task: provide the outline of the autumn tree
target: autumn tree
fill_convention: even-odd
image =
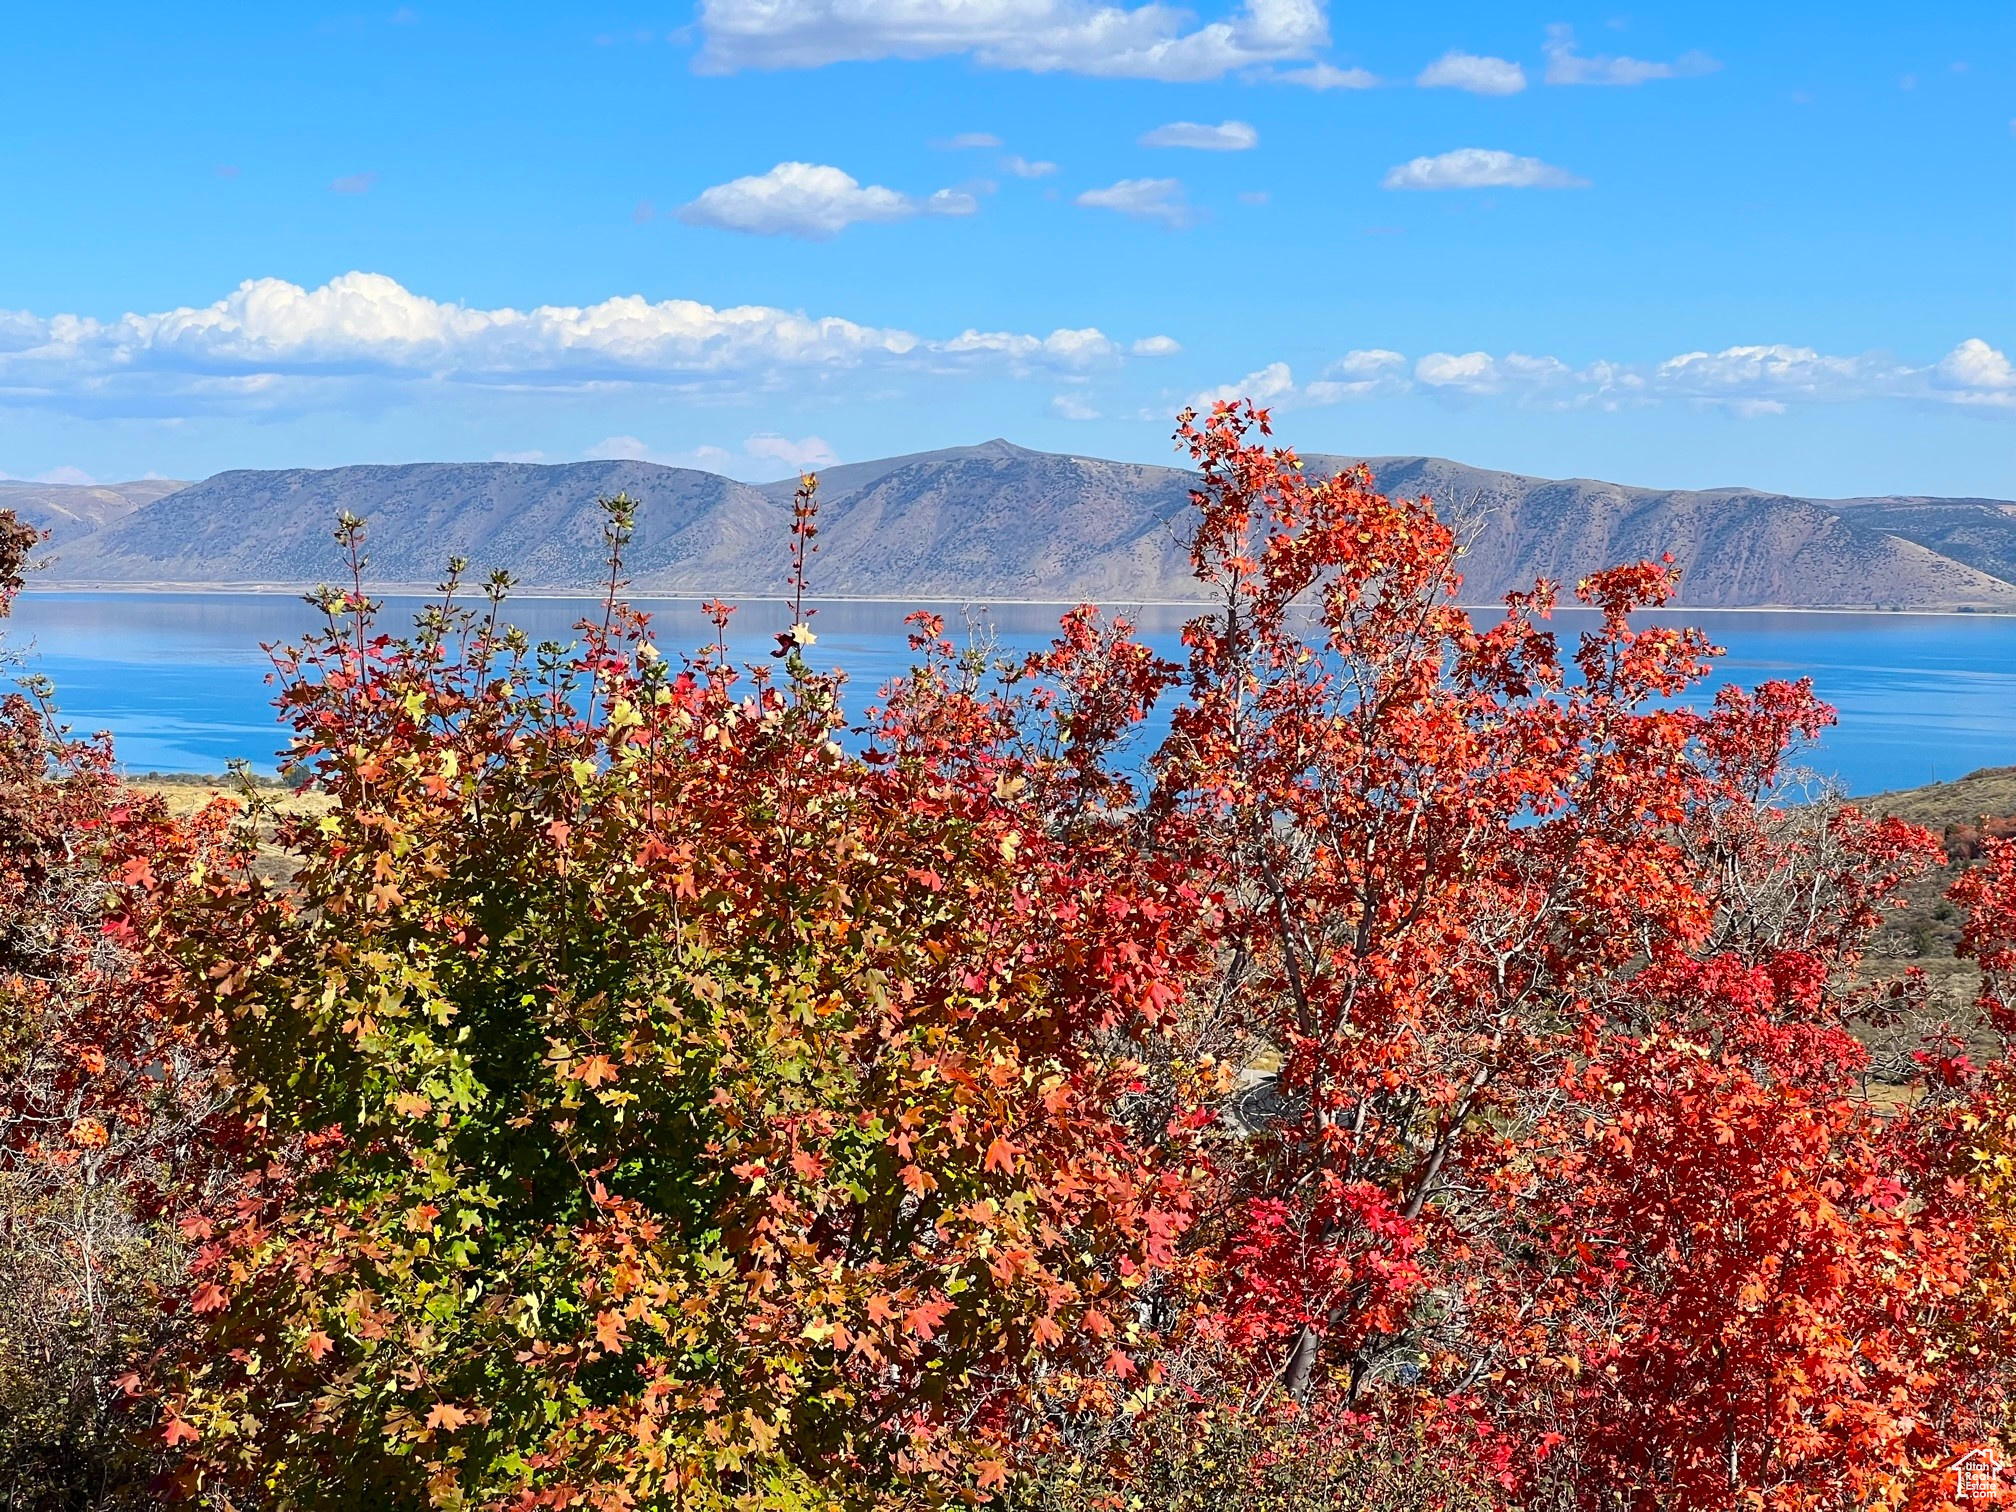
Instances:
[[[1851,968],[1897,887],[1935,852],[1931,836],[1826,803],[1790,808],[1779,788],[1788,750],[1831,718],[1802,681],[1687,702],[1715,652],[1701,632],[1637,623],[1674,590],[1671,567],[1650,562],[1593,575],[1575,593],[1597,622],[1567,651],[1548,625],[1557,591],[1543,582],[1482,624],[1459,605],[1460,540],[1427,501],[1382,497],[1363,468],[1320,479],[1265,441],[1265,412],[1224,405],[1180,431],[1201,471],[1193,564],[1215,608],[1186,627],[1187,679],[1145,801],[1143,844],[1184,856],[1213,899],[1212,970],[1187,994],[1193,1036],[1237,1043],[1248,1083],[1184,1252],[1203,1299],[1176,1324],[1174,1347],[1243,1363],[1217,1392],[1239,1402],[1288,1397],[1318,1434],[1371,1420],[1487,1435],[1503,1493],[1531,1507],[1840,1507],[1902,1492],[1917,1461],[1994,1410],[2000,1385],[1945,1354],[1966,1261],[1966,1234],[1891,1174],[1885,1125],[1852,1094],[1864,1056],[1847,1023],[1896,1008],[1892,995],[1856,987]]]
[[[816,525],[808,484],[794,526],[799,613],[772,667],[739,673],[720,647],[669,657],[616,597],[632,505],[608,500],[612,598],[573,645],[533,644],[506,626],[502,576],[470,605],[456,576],[410,637],[379,630],[351,522],[352,587],[323,595],[328,629],[279,661],[294,773],[334,801],[328,814],[278,819],[292,878],[280,886],[225,868],[165,890],[186,969],[209,984],[197,1020],[215,1025],[258,1147],[243,1197],[202,1229],[190,1305],[205,1333],[181,1374],[165,1436],[183,1447],[185,1493],[270,1507],[864,1506],[901,1495],[982,1496],[1007,1480],[1013,1448],[1063,1402],[1128,1388],[1145,1342],[1137,1295],[1173,1255],[1190,1215],[1185,1117],[1138,1117],[1144,1046],[1165,1032],[1195,947],[1200,896],[1181,870],[1052,824],[1038,794],[1109,803],[1073,784],[1084,739],[1046,752],[1003,738],[1008,707],[974,685],[931,624],[919,625],[917,670],[889,695],[867,749],[849,748],[835,679],[814,673],[802,586]],[[1064,644],[1044,680],[1047,696],[1077,710],[1112,704]]]
[[[149,1508],[161,1446],[139,1375],[174,1335],[184,1246],[174,1226],[181,1202],[205,1194],[217,1102],[209,1064],[158,991],[164,984],[141,959],[151,915],[139,884],[192,865],[223,842],[213,825],[186,830],[118,783],[105,742],[70,738],[46,704],[46,690],[32,681],[0,702],[0,1501],[21,1509]],[[0,616],[8,610],[40,533],[0,511]]]
[[[1266,412],[1227,404],[1178,431],[1199,469],[1191,560],[1207,600],[1173,666],[1090,606],[1066,614],[1052,647],[1005,669],[954,648],[931,616],[914,619],[916,667],[855,724],[813,662],[814,485],[792,508],[793,622],[769,667],[736,668],[725,643],[669,655],[620,596],[632,504],[610,499],[608,598],[567,646],[510,630],[505,576],[469,594],[459,564],[410,635],[388,632],[366,590],[360,523],[341,525],[351,581],[319,596],[327,628],[276,659],[292,774],[331,806],[272,816],[280,876],[238,853],[121,869],[120,907],[175,1027],[225,1068],[240,1184],[180,1228],[194,1248],[178,1314],[198,1332],[160,1386],[178,1493],[222,1507],[854,1507],[993,1502],[1048,1512],[1406,1506],[1563,1512],[1928,1505],[1944,1455],[2007,1430],[2011,1150],[2007,1067],[1933,1056],[1916,1106],[1879,1115],[1859,1093],[1869,1062],[1853,1027],[1910,1011],[1920,987],[1860,970],[1865,942],[1938,841],[1797,786],[1788,759],[1832,718],[1803,681],[1700,694],[1717,651],[1701,632],[1645,622],[1675,591],[1670,562],[1621,565],[1574,586],[1589,629],[1563,637],[1548,582],[1485,614],[1461,605],[1461,538],[1427,501],[1384,497],[1362,467],[1319,478],[1269,441]],[[2001,844],[1957,891],[1997,1024],[2008,1018],[2016,862]]]

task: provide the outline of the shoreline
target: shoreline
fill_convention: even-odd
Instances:
[[[1200,598],[1150,599],[1115,596],[1111,599],[920,595],[806,595],[807,602],[823,605],[998,606],[1067,609],[1089,602],[1110,608],[1209,608],[1212,601]],[[23,590],[22,598],[100,595],[240,597],[300,597],[328,584],[229,584],[160,582],[110,583],[37,583]],[[1990,607],[1944,608],[1855,605],[1698,605],[1678,603],[1643,612],[1663,615],[1688,614],[1876,615],[1903,618],[1946,618],[1976,620],[2016,620],[2016,609]],[[792,599],[783,593],[685,592],[643,592],[624,595],[626,602],[698,604],[717,599],[733,603],[788,603]],[[508,599],[597,603],[604,597],[597,588],[515,588]],[[368,590],[379,598],[424,601],[438,596],[438,585],[390,584],[369,586]],[[1455,606],[1471,612],[1503,610],[1503,601],[1458,602]],[[1572,602],[1555,605],[1555,614],[1596,611]]]

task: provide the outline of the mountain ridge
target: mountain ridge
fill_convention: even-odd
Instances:
[[[340,508],[367,518],[372,581],[388,589],[432,586],[450,555],[465,555],[476,572],[506,566],[524,591],[589,591],[604,575],[597,495],[624,491],[639,499],[638,534],[625,563],[633,594],[769,596],[786,590],[785,544],[796,478],[751,485],[706,472],[638,461],[558,463],[432,463],[226,472],[109,514],[98,526],[69,535],[39,587],[301,588],[330,578],[339,566],[329,529]],[[1603,566],[1671,553],[1683,573],[1677,605],[1700,608],[1816,608],[2016,611],[2016,501],[1908,496],[1830,500],[1741,488],[1662,490],[1589,479],[1549,479],[1422,456],[1345,457],[1311,453],[1303,463],[1320,476],[1364,460],[1384,493],[1429,496],[1465,531],[1464,601],[1489,603],[1543,575],[1568,584]],[[1196,601],[1186,550],[1192,472],[1179,468],[1028,449],[996,440],[831,467],[820,472],[821,524],[813,587],[823,597],[1140,602]]]

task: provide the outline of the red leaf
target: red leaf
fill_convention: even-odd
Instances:
[[[166,1445],[172,1448],[184,1442],[193,1442],[200,1439],[201,1434],[195,1427],[180,1417],[170,1417],[163,1433],[163,1439]]]
[[[220,1311],[228,1305],[228,1295],[215,1283],[207,1282],[200,1285],[192,1297],[190,1304],[193,1311],[197,1313],[206,1313]]]

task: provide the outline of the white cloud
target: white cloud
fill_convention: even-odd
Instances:
[[[495,462],[521,464],[537,464],[546,461],[547,453],[542,450],[534,449],[521,451],[501,451],[493,453],[491,460]]]
[[[1174,339],[1165,335],[1157,335],[1136,340],[1129,348],[1131,355],[1142,357],[1162,357],[1176,355],[1182,351],[1181,345]]]
[[[1588,187],[1587,181],[1543,161],[1498,150],[1463,148],[1433,156],[1417,157],[1388,171],[1381,183],[1383,188],[1403,190],[1441,190],[1487,188],[1524,188],[1563,189]]]
[[[970,329],[940,346],[940,350],[953,355],[982,354],[1004,356],[1022,364],[1039,359],[1054,367],[1076,371],[1100,365],[1119,355],[1120,347],[1095,327],[1072,330],[1060,329],[1043,338],[1002,332],[982,332]]]
[[[1552,357],[1533,357],[1514,352],[1498,358],[1478,350],[1465,354],[1433,353],[1420,359],[1414,366],[1414,378],[1419,385],[1432,389],[1469,395],[1496,395],[1513,389],[1524,392],[1563,385],[1577,376],[1567,365]]]
[[[990,133],[973,132],[956,134],[952,137],[932,144],[937,147],[949,150],[982,149],[994,149],[1003,146],[1002,139]]]
[[[1304,392],[1310,403],[1324,404],[1376,397],[1407,391],[1406,360],[1401,353],[1384,349],[1362,349],[1349,352],[1325,369],[1322,377],[1308,384]]]
[[[1085,191],[1073,201],[1080,206],[1112,210],[1135,218],[1156,220],[1174,228],[1191,223],[1191,212],[1184,200],[1184,187],[1178,179],[1122,179],[1109,187]]]
[[[1632,86],[1655,80],[1696,76],[1716,71],[1722,65],[1704,52],[1691,51],[1671,62],[1652,62],[1620,56],[1585,56],[1576,54],[1573,27],[1558,24],[1548,27],[1548,40],[1542,48],[1547,61],[1544,80],[1551,85]]]
[[[1933,369],[1931,381],[1934,390],[1964,403],[2016,406],[2016,367],[2007,355],[1977,337],[1962,342]]]
[[[96,477],[74,466],[62,465],[37,474],[34,481],[48,484],[78,486],[90,486],[96,483]]]
[[[1100,419],[1102,413],[1076,394],[1063,393],[1055,396],[1051,403],[1051,410],[1061,418],[1073,421],[1090,421]]]
[[[1228,120],[1216,126],[1185,121],[1174,122],[1151,130],[1139,138],[1139,145],[1154,148],[1177,148],[1214,151],[1244,151],[1258,146],[1259,134],[1254,127],[1242,121]]]
[[[1031,161],[1018,155],[1004,158],[1001,165],[1004,170],[1016,177],[1030,179],[1048,176],[1057,172],[1058,167],[1057,163],[1046,161]]]
[[[612,435],[584,449],[581,455],[584,460],[618,460],[637,461],[765,480],[778,475],[804,472],[836,465],[840,459],[825,439],[813,435],[796,441],[777,433],[763,432],[749,436],[737,450],[705,443],[683,451],[662,451],[633,435]]]
[[[865,370],[923,375],[1077,373],[1123,362],[1126,348],[1094,327],[1031,333],[968,331],[948,339],[767,306],[714,307],[697,301],[620,296],[592,305],[486,309],[429,299],[382,275],[355,272],[311,290],[277,279],[249,280],[214,304],[112,318],[0,311],[0,406],[53,408],[78,414],[174,416],[217,412],[292,413],[305,408],[382,405],[401,391],[459,385],[527,392],[591,394],[622,387],[653,386],[693,395],[740,398]]]
[[[1925,390],[1939,367],[1921,373],[1880,354],[1845,357],[1822,354],[1811,348],[1779,344],[1729,347],[1714,353],[1699,351],[1678,355],[1658,365],[1650,381],[1663,393],[1704,402],[1739,406],[1759,401],[1836,402]]]
[[[1276,71],[1269,76],[1273,82],[1295,85],[1320,92],[1336,89],[1360,90],[1378,87],[1379,77],[1362,67],[1339,68],[1325,62],[1317,62],[1301,68]]]
[[[1194,395],[1193,404],[1248,397],[1280,407],[1317,405],[1412,393],[1465,403],[1496,399],[1540,410],[1620,410],[1670,402],[1713,408],[1743,419],[1785,414],[1792,406],[1889,400],[1992,408],[2016,414],[2016,367],[2005,353],[1978,339],[1968,339],[1934,364],[1915,366],[1878,353],[1843,357],[1786,345],[1740,346],[1681,354],[1651,365],[1598,360],[1577,367],[1550,355],[1431,352],[1412,362],[1395,350],[1365,349],[1348,352],[1314,381],[1297,386],[1286,363],[1274,362],[1232,383]]]
[[[1189,402],[1190,406],[1199,410],[1209,410],[1214,403],[1248,399],[1262,404],[1294,394],[1295,387],[1291,369],[1285,362],[1274,362],[1261,369],[1247,374],[1236,382],[1219,386],[1193,395]]]
[[[815,240],[830,239],[851,224],[899,221],[922,214],[968,215],[979,208],[972,194],[950,189],[940,190],[922,200],[878,185],[865,186],[837,167],[792,161],[780,163],[763,175],[746,176],[709,188],[677,212],[681,220],[689,224],[761,235],[786,235]]]
[[[774,461],[793,471],[799,472],[838,465],[840,458],[822,437],[810,436],[795,441],[775,433],[760,433],[747,438],[743,450],[754,459]]]
[[[1407,392],[1410,386],[1406,376],[1406,359],[1401,353],[1380,349],[1352,350],[1327,367],[1319,379],[1298,387],[1288,364],[1277,361],[1244,376],[1239,381],[1196,393],[1188,402],[1197,409],[1208,409],[1214,402],[1246,399],[1283,408],[1335,403]]]
[[[584,449],[582,455],[585,460],[626,460],[659,461],[664,459],[641,439],[631,435],[616,435],[604,439]],[[724,458],[728,453],[722,452]]]
[[[1245,0],[1221,19],[1195,26],[1189,14],[1168,4],[1104,5],[1087,0],[700,0],[698,26],[703,45],[694,65],[705,72],[818,67],[840,62],[970,55],[984,67],[1182,82],[1216,79],[1232,71],[1305,58],[1329,40],[1325,0]]]
[[[937,215],[962,216],[977,213],[978,201],[973,193],[958,189],[940,189],[932,193],[924,202],[925,213]],[[989,193],[994,186],[991,181],[984,181],[978,186]]]
[[[1526,73],[1518,63],[1491,56],[1483,56],[1452,50],[1429,65],[1417,76],[1416,83],[1422,87],[1448,87],[1486,96],[1506,96],[1523,91],[1527,85]]]

